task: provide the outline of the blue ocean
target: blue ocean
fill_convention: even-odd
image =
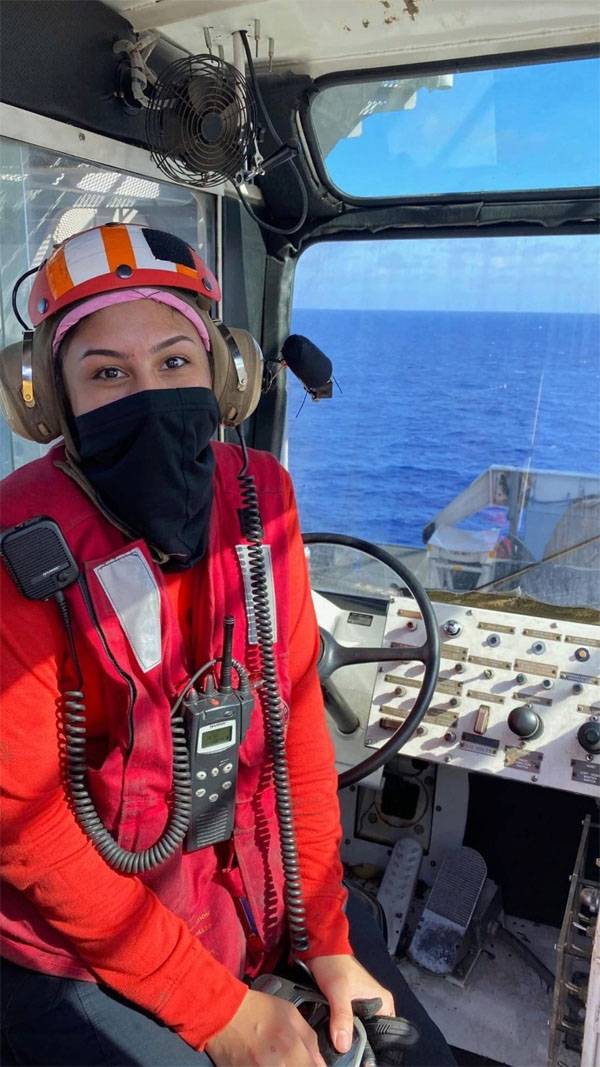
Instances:
[[[480,473],[493,464],[597,474],[600,468],[600,315],[582,314],[330,310],[300,309],[294,311],[292,331],[309,337],[332,360],[336,384],[332,399],[314,403],[289,374],[289,467],[295,482],[303,529],[344,532],[383,543],[422,546],[422,528]]]

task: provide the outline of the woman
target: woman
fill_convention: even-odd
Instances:
[[[309,948],[299,952],[331,1006],[331,1038],[339,1052],[350,1046],[353,997],[380,997],[382,1013],[394,1014],[393,995],[354,959],[348,936],[338,850],[340,835],[335,772],[315,668],[318,640],[291,484],[285,471],[268,454],[251,454],[251,486],[240,449],[211,441],[220,419],[237,425],[254,409],[260,390],[261,358],[249,335],[214,325],[207,310],[219,293],[216,280],[194,250],[174,236],[137,226],[109,225],[74,235],[38,271],[28,307],[35,328],[31,347],[5,354],[1,386],[11,427],[39,441],[64,437],[46,456],[13,473],[3,484],[3,530],[45,516],[57,524],[80,574],[64,592],[62,615],[52,602],[26,599],[2,567],[4,752],[3,786],[3,892],[4,1026],[9,1049],[17,1063],[201,1063],[322,1065],[315,1035],[295,1008],[242,982],[274,967],[285,951],[284,884],[269,751],[265,728],[267,664],[252,627],[254,605],[247,581],[249,545],[270,562],[274,604],[272,653],[278,715],[289,708],[286,745]],[[237,780],[221,761],[223,788],[208,796],[227,809],[226,787],[235,789],[235,825],[212,844],[197,849],[177,831],[177,742],[172,725],[195,670],[221,656],[225,616],[234,619],[233,654],[255,692],[254,710],[237,750]],[[85,723],[85,774],[77,778],[75,746]],[[434,1035],[436,1062],[452,1062],[441,1038]],[[266,558],[257,532],[256,500],[259,507]],[[192,782],[196,798],[205,797],[204,785]]]

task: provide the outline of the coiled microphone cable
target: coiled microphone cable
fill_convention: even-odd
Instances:
[[[154,845],[136,852],[123,849],[102,822],[87,787],[86,740],[86,710],[81,669],[74,641],[69,610],[63,592],[58,592],[54,595],[67,635],[71,659],[75,668],[77,689],[66,691],[62,694],[63,704],[68,791],[77,821],[108,864],[114,869],[125,874],[138,874],[155,868],[175,853],[187,833],[191,812],[191,783],[189,759],[183,719],[178,713],[183,694],[171,711],[171,730],[173,746],[173,804],[165,831]]]
[[[243,509],[243,531],[249,544],[248,550],[250,583],[263,685],[258,688],[257,692],[265,718],[272,761],[285,888],[285,899],[292,952],[297,953],[306,951],[309,946],[297,846],[293,821],[292,801],[285,743],[285,725],[273,646],[274,640],[262,543],[263,531],[255,482],[248,470],[249,461],[247,449],[241,430],[236,427],[243,455],[243,465],[237,476],[241,489]]]

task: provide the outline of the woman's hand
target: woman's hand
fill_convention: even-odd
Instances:
[[[261,992],[250,990],[232,1020],[206,1044],[206,1051],[218,1067],[327,1067],[319,1052],[316,1035],[293,1005],[281,999]]]
[[[343,955],[317,957],[306,962],[320,990],[327,998],[330,1008],[330,1032],[332,1042],[338,1052],[346,1052],[351,1048],[353,1023],[352,999],[382,998],[382,1006],[377,1014],[395,1016],[393,995],[368,973],[354,957]]]

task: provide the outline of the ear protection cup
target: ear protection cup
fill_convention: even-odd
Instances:
[[[55,374],[50,355],[52,338],[57,320],[49,319],[38,326],[35,331],[26,331],[22,340],[10,345],[0,353],[0,409],[13,432],[31,441],[47,444],[62,434],[62,412],[56,388]]]
[[[202,314],[211,342],[211,357],[213,377],[213,388],[219,407],[221,421],[227,426],[237,426],[250,416],[259,402],[263,377],[263,357],[260,347],[251,334],[244,330],[226,326],[213,320],[206,314]]]
[[[55,372],[51,355],[52,340],[61,313],[42,322],[33,332],[27,330],[22,341],[10,345],[0,353],[0,408],[12,431],[29,440],[46,444],[62,435],[70,439],[61,401],[57,391]],[[213,378],[213,388],[219,407],[221,421],[230,426],[240,425],[255,409],[260,397],[263,372],[263,359],[261,349],[253,337],[245,330],[227,327],[211,318],[196,295],[172,289],[179,298],[187,301],[199,312],[206,326],[211,344],[210,359]]]

